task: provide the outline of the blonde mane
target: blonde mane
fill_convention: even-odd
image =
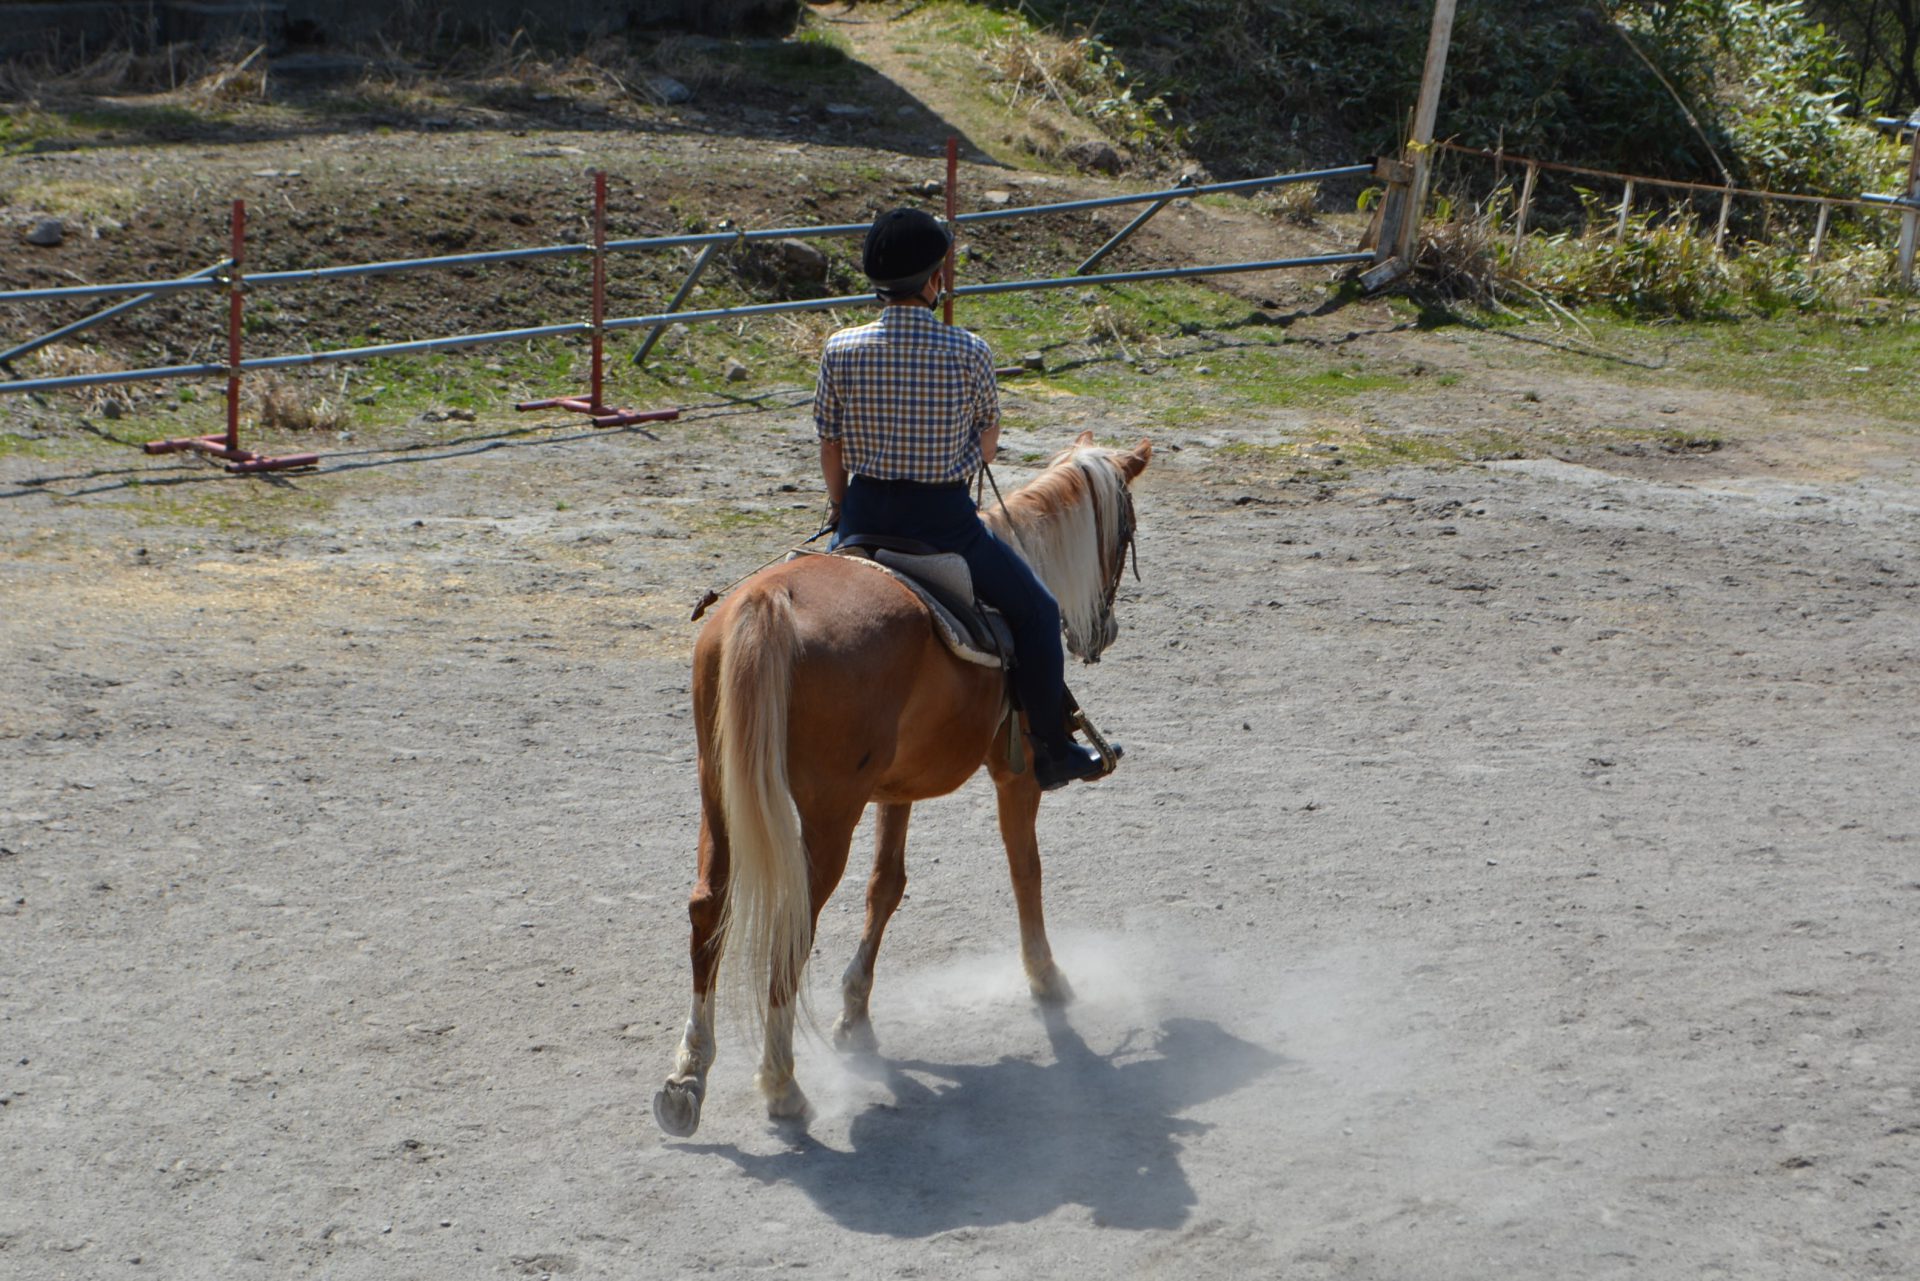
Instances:
[[[981,515],[988,528],[1018,551],[1058,601],[1069,651],[1088,662],[1095,661],[1114,638],[1115,627],[1108,604],[1108,586],[1118,574],[1130,520],[1125,478],[1112,449],[1078,444],[1053,457],[1040,475],[1001,502],[989,500]]]

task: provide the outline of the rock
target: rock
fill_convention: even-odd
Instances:
[[[929,179],[917,185],[916,189],[921,195],[929,197],[942,195],[944,191],[944,182],[940,179]]]
[[[666,75],[656,75],[648,78],[645,86],[648,93],[654,100],[662,105],[678,105],[691,101],[694,96],[693,91],[683,83]]]
[[[1043,371],[1046,365],[1044,353],[1037,350],[1023,352],[1020,358],[1021,366],[1025,369],[1035,371]]]
[[[477,415],[473,410],[462,408],[456,408],[449,411],[446,416],[449,420],[466,423],[476,422]]]
[[[829,292],[830,260],[824,251],[807,240],[789,238],[777,241],[751,243],[741,257],[739,271],[748,279],[783,299],[820,297]]]
[[[1089,140],[1071,145],[1062,153],[1063,159],[1084,171],[1097,172],[1110,175],[1117,174],[1124,166],[1124,160],[1120,153],[1109,143],[1103,140]]]
[[[788,237],[774,243],[773,249],[790,275],[812,281],[825,281],[828,273],[829,261],[827,254],[809,241]]]
[[[1004,207],[1010,203],[1013,194],[1005,190],[990,190],[983,193],[982,202],[988,205]]]
[[[728,360],[723,375],[728,383],[745,381],[749,375],[748,367],[736,359]]]
[[[65,236],[65,226],[61,220],[49,218],[36,223],[25,235],[27,243],[42,247],[54,247],[63,243]]]
[[[844,103],[827,103],[824,111],[830,116],[847,118],[864,117],[873,114],[869,108],[857,105]]]

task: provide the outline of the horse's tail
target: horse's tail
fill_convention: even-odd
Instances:
[[[747,586],[735,601],[720,657],[715,733],[722,810],[730,859],[718,945],[723,948],[741,1008],[759,1030],[775,987],[794,1001],[801,998],[801,974],[811,949],[812,921],[808,868],[797,810],[789,788],[788,759],[789,710],[798,640],[792,600],[786,589]]]

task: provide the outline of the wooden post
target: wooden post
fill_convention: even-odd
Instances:
[[[1913,289],[1916,245],[1920,238],[1920,212],[1910,208],[1903,214],[1898,253],[1901,288],[1909,290]],[[1907,186],[1907,196],[1910,201],[1920,201],[1920,113],[1908,122],[1914,127],[1913,147],[1910,159]]]
[[[1410,262],[1424,215],[1431,174],[1431,152],[1440,94],[1455,16],[1456,0],[1436,0],[1431,23],[1429,43],[1411,137],[1407,150],[1414,171],[1408,193],[1410,203],[1400,224],[1396,251],[1401,260]]]
[[[1633,179],[1629,179],[1625,182],[1623,197],[1620,204],[1616,228],[1616,241],[1623,241],[1635,195],[1635,183]]]
[[[1517,209],[1514,248],[1517,255],[1522,245],[1526,232],[1531,203],[1535,190],[1538,171],[1537,163],[1530,160],[1527,164],[1521,195]]]
[[[1831,203],[1823,200],[1819,203],[1817,220],[1810,253],[1811,261],[1817,263],[1821,259],[1829,226],[1831,211]]]
[[[1728,225],[1732,200],[1732,192],[1731,188],[1723,193],[1715,236],[1715,246],[1716,252],[1722,252]]]

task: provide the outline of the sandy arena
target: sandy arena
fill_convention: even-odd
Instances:
[[[77,466],[21,455],[0,459],[0,1182],[0,1278],[747,1276],[792,1269],[815,1277],[1772,1278],[1911,1276],[1920,1265],[1920,1031],[1910,946],[1920,887],[1914,808],[1920,501],[1910,452],[1838,473],[1683,461],[1630,474],[1556,460],[1368,473],[1342,486],[1238,484],[1205,464],[1214,439],[1011,394],[1009,445],[1050,450],[1085,425],[1117,444],[1147,429],[1160,449],[1140,488],[1140,582],[1123,589],[1121,642],[1073,684],[1130,755],[1119,777],[1051,798],[1040,814],[1051,930],[1079,1003],[1048,1020],[1028,1001],[985,780],[916,811],[908,897],[881,957],[873,1004],[882,1058],[862,1067],[808,1042],[799,1072],[822,1115],[803,1137],[769,1127],[748,1082],[756,1051],[728,1027],[699,1135],[663,1142],[648,1112],[686,1013],[685,912],[696,823],[686,672],[692,599],[777,551],[818,512],[805,407],[694,416],[656,432],[478,427],[467,445],[333,462],[284,492],[325,498],[263,529],[145,518],[124,485],[137,474],[192,503],[243,485],[191,460]],[[813,989],[828,1011],[861,913],[858,872],[824,915]]]

